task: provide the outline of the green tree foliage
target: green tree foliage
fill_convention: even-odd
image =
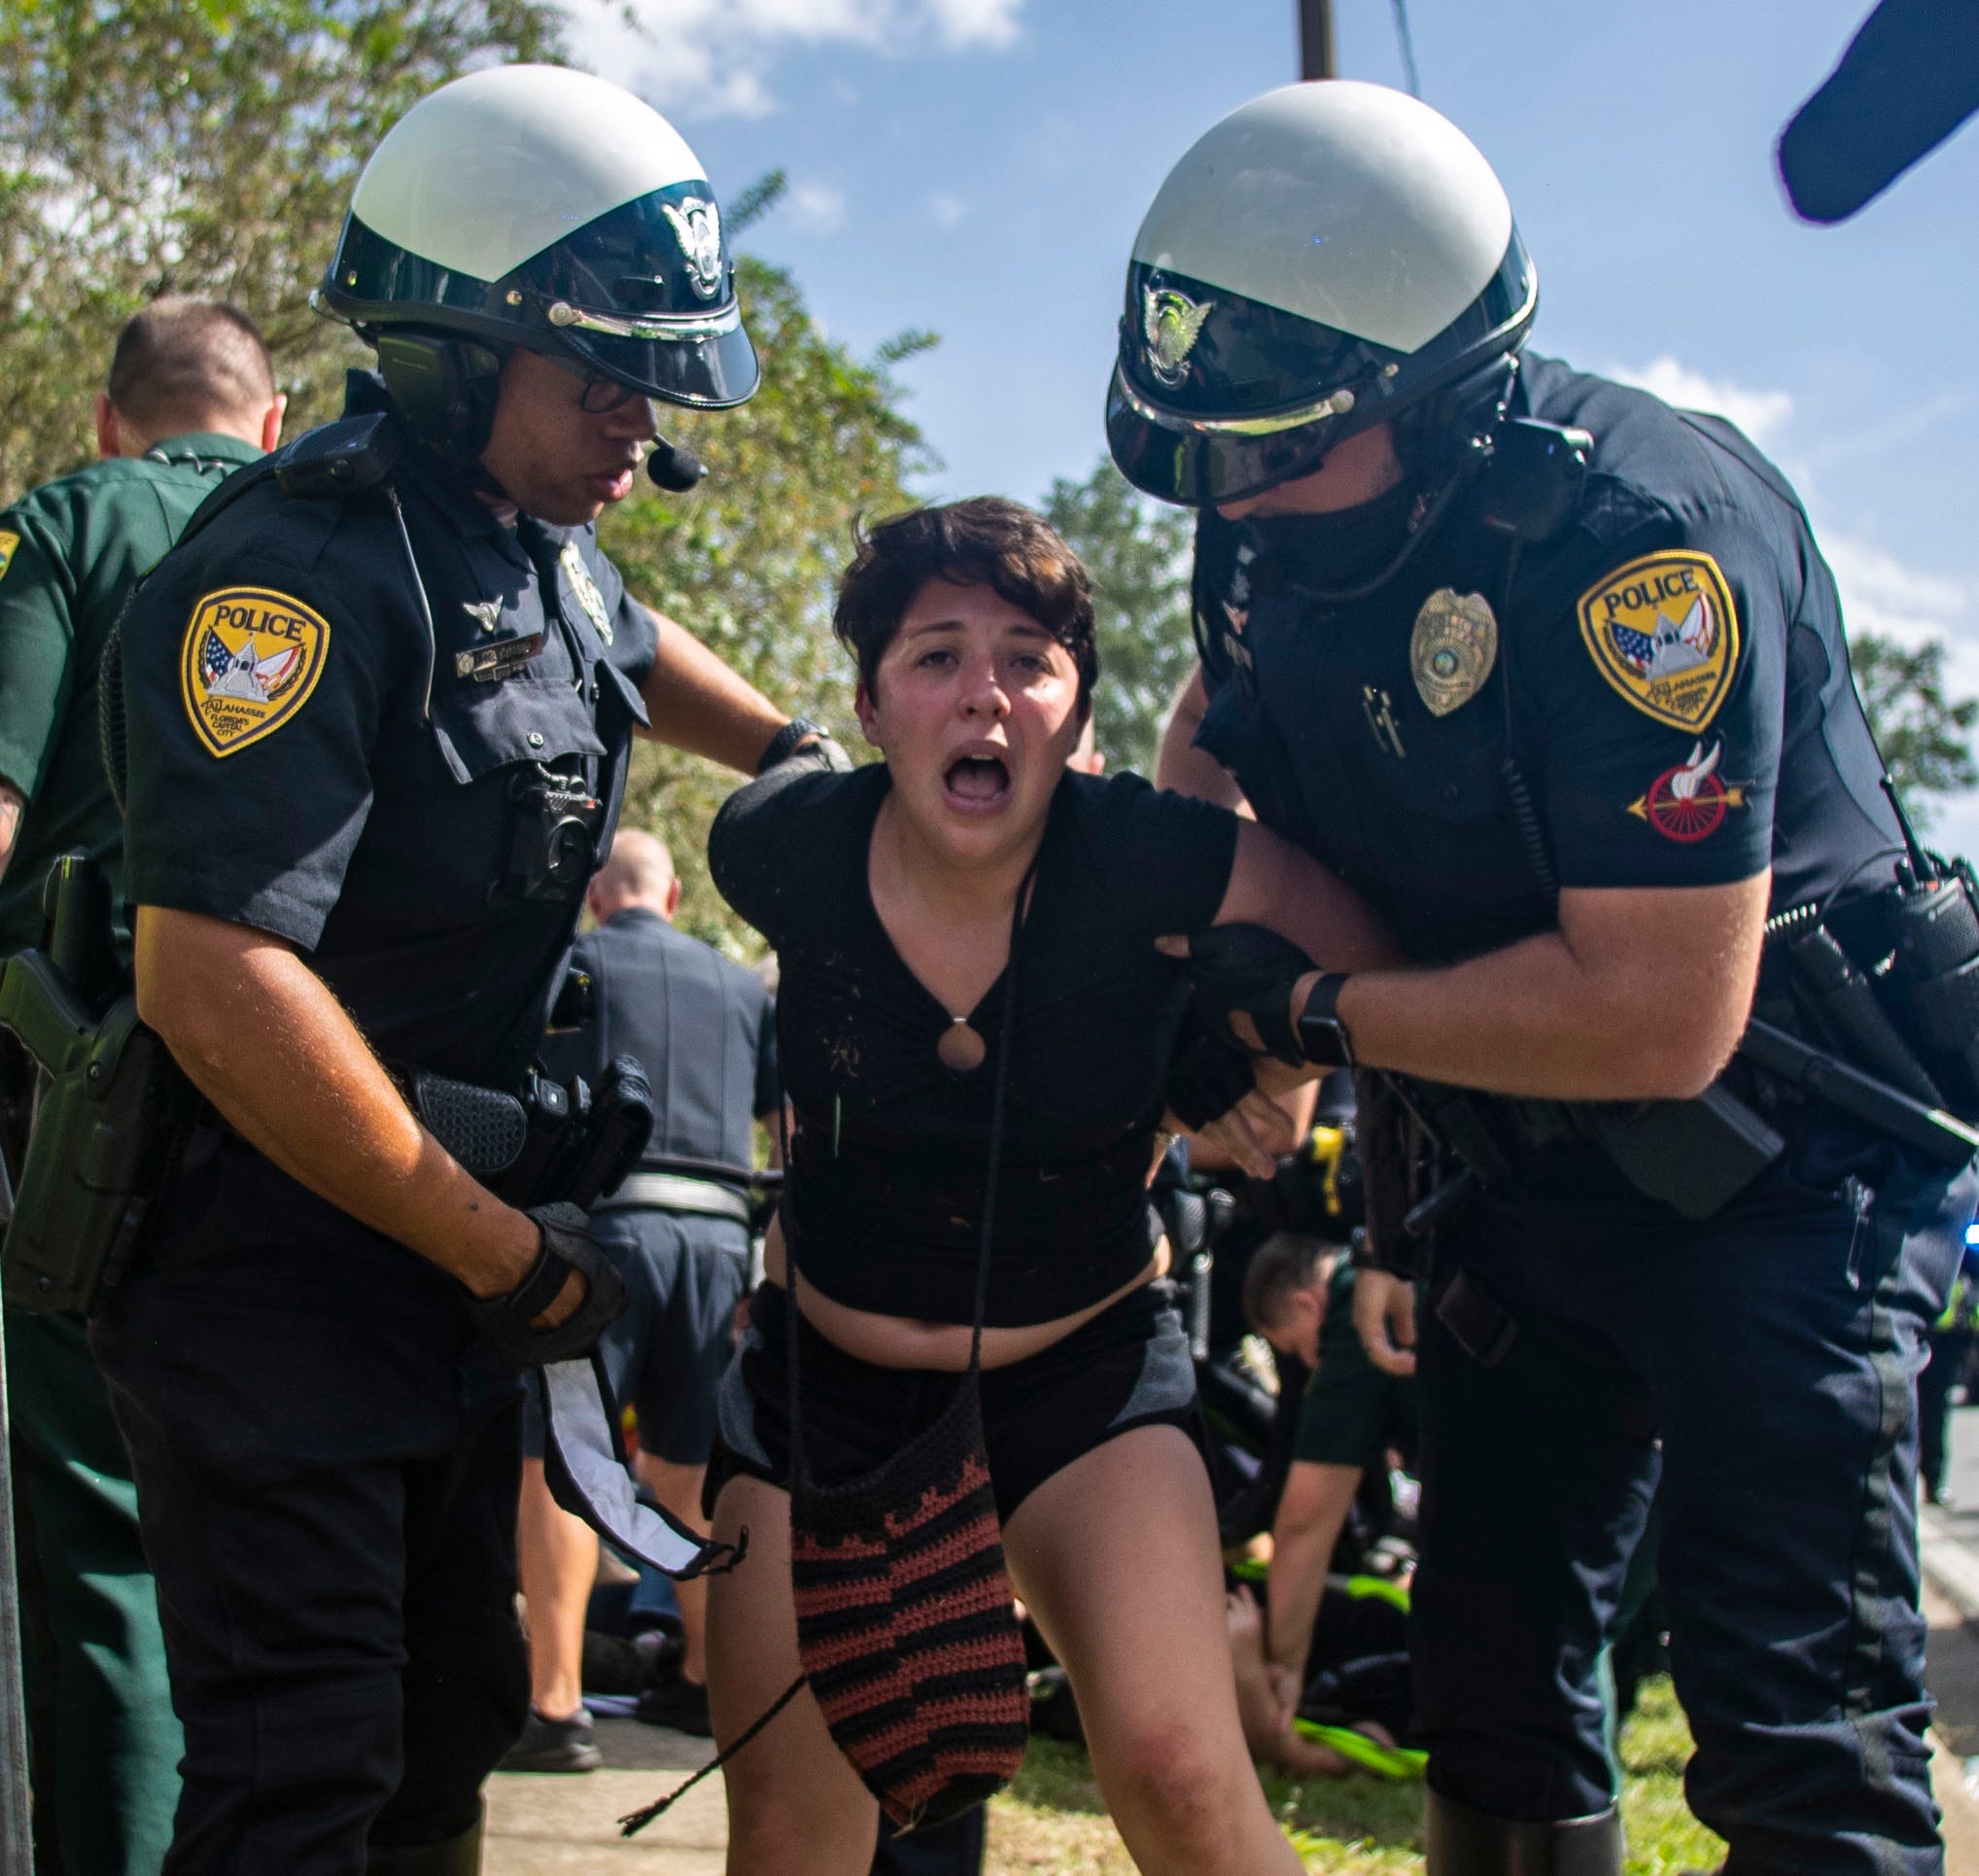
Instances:
[[[233,298],[262,324],[295,406],[292,429],[333,414],[342,365],[363,361],[355,340],[310,313],[306,299],[332,249],[357,173],[381,135],[416,99],[448,78],[486,62],[558,57],[560,13],[548,0],[5,0],[0,6],[0,495],[9,496],[89,459],[89,406],[107,369],[109,343],[124,317],[165,290]]]
[[[1055,480],[1042,510],[1086,562],[1094,583],[1101,673],[1094,703],[1098,745],[1113,767],[1150,773],[1169,699],[1196,660],[1189,620],[1189,581],[1195,524],[1191,512],[1151,503],[1134,490],[1106,457],[1084,481]]]
[[[829,618],[836,578],[851,554],[852,522],[910,506],[905,479],[929,462],[919,429],[905,416],[889,365],[934,342],[925,333],[905,333],[863,362],[818,331],[790,274],[745,256],[738,274],[746,320],[763,363],[763,387],[746,406],[715,413],[668,412],[668,434],[709,465],[707,478],[686,497],[663,494],[646,484],[601,521],[601,538],[637,597],[686,626],[779,705],[827,723],[855,754],[862,749],[851,709],[852,664],[830,635]],[[685,884],[684,923],[701,936],[746,950],[750,944],[705,878],[707,824],[736,779],[726,771],[671,748],[645,743],[636,757],[626,811],[628,824],[647,825],[668,841]]]
[[[1909,648],[1887,637],[1866,633],[1852,636],[1850,649],[1856,682],[1889,768],[1915,818],[1927,822],[1931,801],[1979,786],[1979,764],[1975,764],[1971,744],[1973,726],[1979,719],[1979,699],[1949,697],[1944,678],[1945,642],[1934,639]]]

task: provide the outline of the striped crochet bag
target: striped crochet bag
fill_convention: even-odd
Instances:
[[[800,1660],[834,1740],[899,1828],[942,1823],[984,1801],[1016,1774],[1029,1733],[1026,1666],[987,1461],[980,1390],[981,1340],[987,1302],[1022,931],[1030,882],[1026,879],[1014,922],[999,1027],[969,1365],[937,1419],[876,1471],[849,1482],[822,1486],[812,1478],[803,1458],[795,1307],[788,1311],[792,1445],[791,1563]]]

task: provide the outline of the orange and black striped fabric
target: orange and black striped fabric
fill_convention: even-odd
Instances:
[[[834,1739],[897,1826],[942,1823],[983,1801],[1016,1773],[1029,1730],[1025,1664],[984,1449],[979,1388],[971,1372],[936,1422],[878,1472],[839,1488],[797,1482],[792,1503],[792,1578],[802,1664]]]

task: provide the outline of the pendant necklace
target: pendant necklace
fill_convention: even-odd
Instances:
[[[955,1074],[968,1073],[980,1067],[987,1057],[987,1044],[983,1036],[972,1025],[967,1015],[951,1016],[949,1025],[938,1038],[935,1051],[944,1066]]]

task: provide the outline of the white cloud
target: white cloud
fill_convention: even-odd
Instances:
[[[1662,355],[1641,368],[1617,367],[1611,374],[1619,381],[1647,390],[1676,406],[1711,412],[1727,418],[1755,442],[1762,445],[1787,423],[1794,410],[1792,396],[1783,391],[1749,388],[1695,371],[1671,355]]]
[[[807,232],[818,234],[834,234],[845,225],[846,201],[842,191],[826,185],[815,183],[801,183],[792,188],[789,198],[791,213],[798,226]]]
[[[1962,627],[1968,633],[1979,625],[1979,595],[1967,581],[1913,569],[1871,542],[1845,533],[1821,536],[1823,551],[1835,574],[1850,630],[1885,634],[1910,644],[1927,637],[1959,638]]]
[[[1024,0],[563,0],[576,59],[637,90],[662,109],[688,121],[723,115],[762,116],[777,108],[768,78],[781,52],[791,46],[851,45],[893,55],[931,46],[943,51],[1002,50],[1017,38]]]
[[[927,204],[929,215],[939,227],[952,228],[962,221],[968,212],[967,204],[955,195],[945,192],[937,192],[929,196]]]

